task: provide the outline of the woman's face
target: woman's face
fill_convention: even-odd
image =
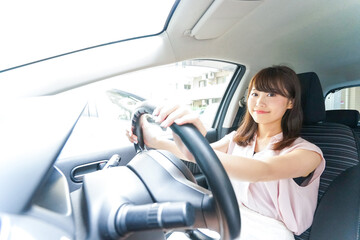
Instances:
[[[254,88],[251,91],[247,102],[248,110],[252,117],[256,123],[265,125],[270,124],[275,124],[275,126],[281,127],[281,120],[287,109],[292,109],[292,102],[287,98],[281,95],[269,92],[265,92],[259,91]]]

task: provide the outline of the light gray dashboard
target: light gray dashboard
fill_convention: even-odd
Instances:
[[[28,210],[22,214],[15,214],[1,213],[0,216],[1,221],[0,228],[0,239],[14,240],[27,239],[35,239],[39,240],[46,239],[62,239],[60,240],[74,239],[73,233],[75,229],[68,186],[65,176],[56,168],[52,168],[51,172],[48,177],[36,193],[32,201]]]
[[[48,174],[70,134],[85,105],[83,102],[78,102],[60,97],[46,97],[28,98],[17,100],[12,99],[7,102],[1,103],[0,108],[0,193],[0,213],[5,213],[18,214],[22,212],[27,208],[32,197],[35,193],[39,185]]]

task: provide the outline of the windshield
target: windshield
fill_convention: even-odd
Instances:
[[[0,10],[1,35],[0,40],[0,71],[32,62],[70,52],[99,45],[132,38],[160,33],[164,28],[168,17],[175,0],[107,0],[105,5],[103,1],[81,0],[76,1],[68,0],[55,1],[39,0],[32,1],[21,0],[19,1],[0,1]]]

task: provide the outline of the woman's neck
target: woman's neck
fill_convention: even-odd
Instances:
[[[282,132],[281,126],[275,126],[269,127],[271,126],[266,126],[259,124],[258,127],[257,134],[257,138],[259,139],[263,139],[270,138]]]
[[[254,152],[260,152],[265,149],[266,149],[270,142],[272,137],[278,134],[282,131],[281,128],[267,128],[269,127],[264,128],[264,126],[260,125],[262,126],[258,126],[257,136],[255,146]]]

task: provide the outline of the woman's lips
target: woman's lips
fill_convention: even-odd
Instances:
[[[260,114],[264,114],[268,113],[268,111],[258,110],[254,110],[255,113]]]

